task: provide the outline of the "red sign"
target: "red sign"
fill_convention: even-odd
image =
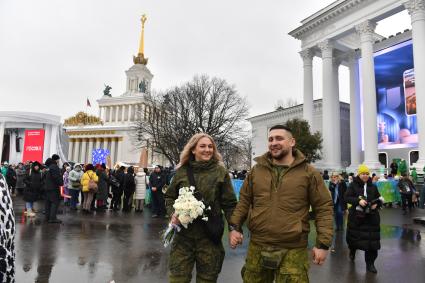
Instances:
[[[45,133],[44,129],[40,129],[36,130],[25,130],[24,148],[23,157],[23,162],[30,161],[37,161],[41,163],[43,162],[44,139]]]

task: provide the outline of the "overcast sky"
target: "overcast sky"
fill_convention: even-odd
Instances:
[[[273,111],[278,100],[285,100],[290,97],[302,102],[302,62],[298,54],[300,43],[286,33],[299,26],[299,22],[313,13],[333,2],[332,0],[304,0],[290,1],[264,0],[260,1],[228,0],[201,1],[197,0],[53,0],[0,0],[0,110],[29,111],[59,115],[64,119],[86,108],[86,98],[90,99],[93,107],[88,111],[94,114],[98,113],[96,100],[102,96],[105,83],[112,86],[112,96],[120,96],[125,90],[125,71],[132,66],[132,56],[137,54],[140,34],[140,16],[145,12],[148,17],[145,28],[145,52],[149,60],[148,67],[154,75],[152,86],[157,90],[163,90],[189,80],[196,74],[206,74],[223,78],[235,85],[241,95],[247,97],[250,107],[250,116]],[[378,32],[387,36],[410,27],[407,14],[403,14],[378,26]],[[315,98],[321,98],[320,59],[315,59]],[[348,101],[347,70],[341,70],[341,101]]]

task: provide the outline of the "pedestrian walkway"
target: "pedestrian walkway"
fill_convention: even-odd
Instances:
[[[24,202],[15,197],[15,208],[17,224],[16,247],[17,253],[16,282],[109,282],[114,279],[116,283],[147,282],[167,282],[168,249],[163,248],[160,239],[160,233],[167,223],[166,219],[152,218],[147,208],[142,214],[114,212],[95,213],[92,216],[66,210],[58,217],[63,220],[63,224],[44,224],[41,205],[36,206],[37,216],[33,221],[27,221],[23,213]],[[425,276],[424,266],[425,242],[420,240],[420,233],[425,233],[425,226],[414,224],[411,218],[415,216],[425,216],[425,210],[417,209],[410,215],[403,216],[399,208],[388,208],[381,211],[382,245],[376,264],[378,275],[366,274],[362,251],[358,252],[355,264],[349,261],[344,232],[337,234],[335,252],[329,256],[323,267],[312,266],[310,270],[310,282],[396,282],[423,283]],[[247,240],[239,249],[231,250],[227,244],[227,235],[225,235],[226,258],[218,282],[241,282],[240,271],[243,264],[247,246]]]

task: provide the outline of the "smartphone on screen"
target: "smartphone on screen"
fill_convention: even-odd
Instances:
[[[406,115],[416,115],[416,99],[415,84],[414,69],[404,70],[403,75],[404,94],[405,98],[405,109]]]

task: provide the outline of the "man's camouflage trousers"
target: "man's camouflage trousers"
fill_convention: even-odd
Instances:
[[[194,239],[181,236],[177,234],[172,242],[171,247],[169,266],[170,271],[169,280],[170,283],[188,283],[191,281],[192,271],[196,262],[196,283],[207,283],[216,282],[219,274],[221,270],[225,254],[224,249],[222,244],[217,245],[213,243],[206,237]]]
[[[280,262],[276,267],[276,269],[272,269],[263,266],[266,265],[264,255],[269,253],[272,249],[266,248],[250,243],[248,249],[246,262],[241,272],[244,283],[270,283],[274,282],[279,283],[296,283],[309,283],[308,274],[309,263],[308,258],[308,253],[306,248],[291,249],[285,250],[278,250],[282,256]]]

